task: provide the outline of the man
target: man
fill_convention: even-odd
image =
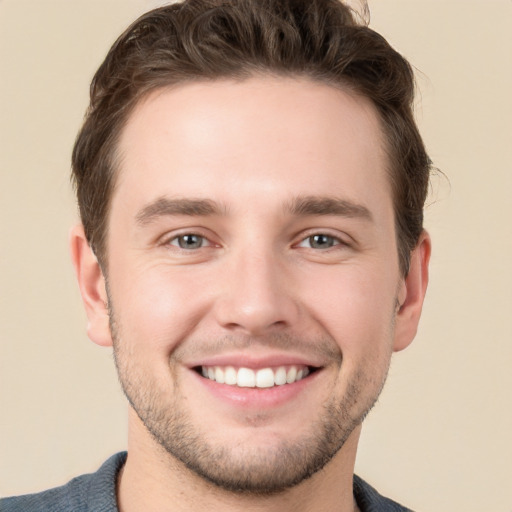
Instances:
[[[111,457],[96,474],[79,477],[63,487],[39,494],[3,500],[2,510],[180,511],[199,510],[381,511],[407,509],[383,497],[353,473],[360,427],[383,387],[392,353],[408,346],[415,334],[427,285],[430,241],[421,224],[430,164],[412,116],[413,78],[410,66],[382,37],[356,22],[350,10],[336,0],[193,0],[157,9],[141,17],[115,43],[93,80],[90,107],[73,151],[73,170],[82,222],[71,234],[71,252],[87,314],[89,336],[97,345],[113,346],[119,378],[130,404],[128,452]]]

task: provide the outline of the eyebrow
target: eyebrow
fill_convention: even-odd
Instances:
[[[365,220],[372,221],[373,217],[369,209],[364,206],[342,198],[327,196],[301,196],[292,200],[289,204],[287,208],[293,215],[304,216],[312,215],[317,216],[325,216],[329,215],[342,216],[350,218],[359,218]]]
[[[175,198],[160,197],[141,209],[135,217],[138,224],[147,225],[159,217],[180,215],[189,216],[212,216],[225,214],[227,209],[214,201],[207,199]],[[371,212],[364,206],[341,198],[325,196],[301,196],[295,198],[287,204],[285,210],[296,216],[325,216],[329,215],[342,216],[350,218],[360,218],[369,221],[373,220]]]
[[[159,217],[176,215],[195,216],[210,216],[222,214],[224,210],[216,202],[206,199],[170,198],[161,197],[141,209],[135,217],[138,224],[145,225],[150,223]]]

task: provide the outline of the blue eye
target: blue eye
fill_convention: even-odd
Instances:
[[[190,250],[201,248],[207,244],[207,242],[205,238],[199,235],[193,234],[186,234],[175,237],[171,240],[169,244],[180,247],[181,249]]]
[[[340,245],[340,241],[336,238],[332,236],[324,234],[315,234],[304,239],[299,245],[299,247],[306,247],[316,249],[328,249],[336,245]]]

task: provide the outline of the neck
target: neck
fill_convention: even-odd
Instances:
[[[312,512],[352,512],[357,510],[353,496],[353,473],[360,427],[355,430],[339,452],[323,469],[293,488],[269,496],[241,494],[221,489],[198,476],[166,452],[158,445],[131,411],[127,461],[118,479],[118,505],[120,512],[158,511],[189,512],[199,510],[223,510],[223,512],[233,512],[243,510],[247,512]]]

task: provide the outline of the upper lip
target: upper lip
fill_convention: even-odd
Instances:
[[[316,357],[286,353],[268,353],[264,355],[257,355],[249,353],[238,353],[225,353],[198,359],[193,361],[187,362],[187,367],[194,368],[204,366],[229,366],[256,369],[272,367],[289,366],[295,365],[298,366],[320,367],[325,366],[325,361],[321,361]]]

